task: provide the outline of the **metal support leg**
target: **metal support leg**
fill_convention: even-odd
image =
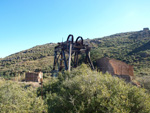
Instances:
[[[54,59],[53,70],[55,70],[55,68],[57,60],[57,51],[55,51],[54,55]]]
[[[92,70],[94,70],[94,67],[92,62],[91,61],[90,56],[90,52],[88,50],[86,53],[86,58],[89,63]]]
[[[65,70],[68,70],[67,61],[66,59],[64,50],[62,50],[63,60],[64,60]]]

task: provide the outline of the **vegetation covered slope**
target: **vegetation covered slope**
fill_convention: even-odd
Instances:
[[[33,71],[41,69],[43,72],[48,73],[51,71],[51,66],[53,62],[53,60],[54,48],[56,44],[50,43],[48,44],[43,45],[39,46],[36,46],[30,49],[19,52],[11,55],[0,60],[0,75],[3,76],[15,76],[24,75],[24,72]]]
[[[118,34],[102,38],[95,39],[94,42],[98,42],[96,47],[93,50],[91,56],[94,62],[97,58],[98,58],[106,56],[112,58],[113,58],[124,61],[125,62],[134,66],[135,74],[135,75],[140,76],[146,75],[150,75],[150,38],[150,31],[137,31],[139,32],[134,32]],[[148,35],[145,35],[146,34]]]
[[[114,58],[120,60],[121,60],[132,65],[134,65],[135,75],[139,76],[150,75],[150,31],[148,30],[144,30],[140,31],[134,32],[121,33],[101,38],[91,39],[93,40],[87,39],[83,41],[88,44],[92,47],[91,52],[91,58],[95,65],[96,66],[95,62],[96,60],[97,59],[105,56],[106,57]],[[53,52],[55,44],[49,43],[51,44],[40,45],[42,46],[36,46],[30,49],[16,53],[0,60],[0,76],[4,75],[5,76],[15,76],[22,75],[25,73],[23,72],[39,70],[40,69],[45,73],[49,74],[52,68],[53,60]]]

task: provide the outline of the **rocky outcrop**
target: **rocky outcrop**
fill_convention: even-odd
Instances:
[[[129,38],[136,39],[148,37],[150,37],[150,32],[149,28],[144,28],[142,29],[144,30],[133,33],[130,37],[129,35]]]

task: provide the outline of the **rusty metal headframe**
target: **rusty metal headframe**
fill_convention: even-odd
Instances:
[[[77,67],[78,65],[78,60],[79,54],[84,54],[82,53],[86,54],[85,63],[89,63],[89,64],[92,70],[93,68],[94,70],[94,67],[91,61],[90,56],[90,47],[87,46],[89,45],[84,45],[83,42],[83,38],[81,36],[77,37],[76,41],[74,43],[74,39],[73,35],[70,34],[68,37],[66,42],[58,43],[58,44],[55,48],[54,53],[54,57],[53,72],[55,71],[58,72],[64,69],[70,71],[71,68],[73,67]]]

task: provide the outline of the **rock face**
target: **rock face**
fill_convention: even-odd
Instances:
[[[102,71],[102,73],[106,73],[107,72],[109,73],[113,76],[117,76],[117,77],[125,79],[125,81],[130,82],[132,78],[133,76],[134,78],[133,67],[133,66],[127,64],[121,61],[113,59],[110,59],[105,57],[100,59],[99,59],[96,61],[97,63],[98,70]]]

